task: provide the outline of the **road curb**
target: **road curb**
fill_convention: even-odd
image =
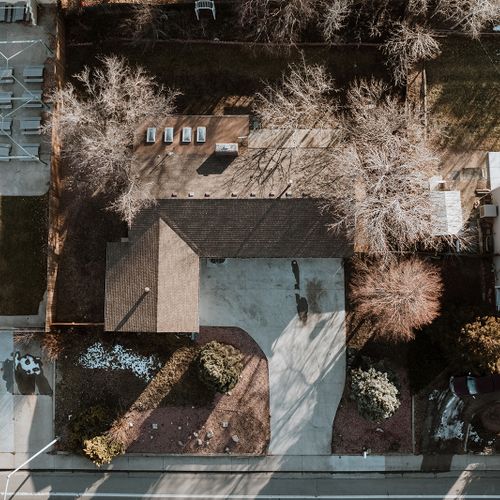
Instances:
[[[500,456],[457,455],[451,456],[438,455],[426,456],[417,455],[399,456],[369,456],[365,459],[361,456],[346,455],[340,456],[268,456],[264,457],[232,456],[208,456],[144,455],[131,454],[119,457],[110,465],[98,468],[85,458],[77,455],[45,454],[34,460],[29,470],[73,471],[132,472],[279,472],[355,473],[377,473],[448,472],[468,470],[481,471],[500,471]],[[29,456],[23,453],[17,454],[0,453],[0,470],[11,470],[24,461]]]

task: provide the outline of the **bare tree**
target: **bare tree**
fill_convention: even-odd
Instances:
[[[394,341],[406,341],[413,338],[414,330],[430,323],[439,315],[440,305],[440,299],[443,287],[439,271],[436,267],[416,258],[388,263],[372,263],[365,261],[357,262],[350,288],[351,299],[354,301],[356,313],[361,317],[371,319],[378,336]]]
[[[420,244],[434,249],[442,244],[444,237],[437,238],[439,219],[431,200],[429,179],[436,173],[438,158],[427,146],[421,118],[396,97],[391,95],[387,85],[378,81],[360,81],[351,86],[347,94],[347,112],[340,114],[332,82],[325,69],[320,66],[307,66],[299,71],[293,67],[280,88],[270,87],[259,98],[257,105],[264,126],[284,130],[295,130],[299,128],[327,128],[335,132],[327,147],[308,148],[278,145],[254,156],[257,176],[267,182],[278,175],[286,175],[288,179],[293,178],[297,189],[323,201],[324,208],[332,214],[332,230],[345,231],[354,240],[356,250],[389,258],[394,253],[414,250]]]
[[[279,85],[268,85],[263,92],[256,95],[254,111],[260,119],[262,128],[271,130],[264,130],[263,133],[274,137],[269,146],[251,150],[244,158],[247,172],[252,171],[252,184],[269,186],[275,179],[276,183],[272,188],[281,190],[293,175],[295,179],[303,174],[306,176],[310,175],[309,166],[313,156],[310,150],[304,150],[301,145],[302,139],[322,130],[342,134],[342,123],[339,119],[338,104],[335,98],[337,91],[333,79],[325,68],[319,65],[308,65],[303,61],[299,64],[289,66]]]
[[[328,42],[332,42],[341,30],[345,27],[353,5],[353,0],[326,0],[321,5],[321,9],[319,14],[320,18],[320,26],[322,30],[323,38]]]
[[[82,87],[81,93],[70,83],[55,92],[53,98],[57,106],[53,122],[63,142],[63,154],[70,162],[74,178],[79,189],[87,188],[91,194],[108,193],[116,198],[109,208],[115,211],[130,224],[139,209],[154,202],[149,185],[142,182],[138,174],[138,165],[134,157],[133,148],[138,126],[147,119],[160,119],[173,112],[178,91],[168,90],[165,94],[142,68],[130,68],[122,58],[111,56],[102,59],[102,67],[92,70],[86,68],[75,77]]]
[[[405,83],[408,75],[413,66],[418,62],[435,58],[440,54],[440,49],[438,41],[434,38],[433,33],[424,27],[419,25],[410,26],[407,22],[395,23],[392,31],[386,42],[383,44],[382,49],[387,58],[387,64],[391,67],[396,84],[401,84]]]
[[[459,28],[468,33],[474,38],[478,38],[481,31],[488,23],[494,23],[500,21],[500,2],[497,0],[438,0],[435,10],[435,12],[454,24],[451,29]]]
[[[317,195],[325,199],[325,206],[331,211],[335,221],[331,227],[335,229],[345,229],[353,238],[358,250],[387,256],[392,253],[414,249],[417,244],[435,245],[438,222],[429,194],[429,179],[435,172],[438,159],[425,143],[424,132],[417,116],[395,97],[388,94],[388,87],[377,81],[360,81],[353,85],[348,93],[349,111],[346,117],[347,140],[332,151],[328,169],[324,168],[316,184],[318,188]]]
[[[149,3],[145,3],[141,1],[137,1],[131,4],[131,15],[122,24],[124,31],[130,34],[133,39],[138,41],[146,39],[150,39],[154,42],[167,36],[163,28],[168,20],[167,14],[159,6]]]
[[[264,92],[256,94],[256,101],[255,110],[261,120],[263,127],[284,129],[309,128],[322,128],[332,126],[336,124],[337,105],[332,98],[335,91],[334,81],[323,66],[317,65],[308,65],[303,62],[299,65],[289,65],[288,72],[283,77],[279,85],[267,87]]]
[[[241,0],[239,7],[239,16],[241,25],[251,27],[254,32],[254,37],[257,41],[270,42],[292,45],[298,41],[301,33],[309,21],[315,18],[317,12],[316,7],[319,0]]]
[[[414,15],[425,14],[428,10],[429,4],[429,0],[407,0],[407,8],[408,12]]]

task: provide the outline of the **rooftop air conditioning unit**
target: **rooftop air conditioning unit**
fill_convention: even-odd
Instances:
[[[238,144],[236,143],[216,143],[215,150],[216,157],[217,156],[238,156]]]
[[[480,218],[495,217],[497,217],[498,213],[498,207],[495,205],[489,204],[485,204],[480,206]]]

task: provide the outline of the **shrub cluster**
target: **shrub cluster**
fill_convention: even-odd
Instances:
[[[107,430],[112,422],[113,418],[110,410],[103,406],[96,405],[82,410],[72,418],[68,426],[68,433],[65,440],[67,448],[72,451],[80,454],[85,441],[93,438],[101,434]]]
[[[456,375],[462,373],[471,372],[478,375],[489,373],[500,373],[500,318],[490,315],[489,311],[484,308],[472,307],[450,307],[444,314],[430,325],[423,330],[429,336],[431,340],[440,346],[450,366],[452,372]]]
[[[125,448],[123,444],[117,441],[107,434],[103,434],[84,441],[84,445],[83,452],[93,463],[99,467],[105,464],[109,464],[113,458],[125,452]]]
[[[243,368],[243,356],[241,352],[233,346],[215,341],[211,341],[203,346],[200,351],[197,359],[199,378],[210,388],[221,393],[225,393],[232,389],[237,383]]]
[[[382,372],[372,367],[366,370],[359,368],[351,371],[351,397],[357,404],[360,415],[369,420],[376,422],[391,417],[400,406],[400,402],[398,398],[399,391],[394,382],[390,380],[388,373]]]
[[[468,323],[463,326],[458,337],[458,341],[463,355],[463,366],[475,371],[487,373],[500,373],[500,318],[492,316],[477,317],[473,322]]]

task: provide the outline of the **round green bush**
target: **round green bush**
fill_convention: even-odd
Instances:
[[[208,387],[217,392],[225,393],[232,389],[237,383],[243,368],[243,356],[241,352],[233,346],[215,341],[211,341],[202,347],[197,359],[199,377]]]
[[[400,402],[398,398],[399,392],[397,387],[390,379],[387,373],[379,371],[372,367],[366,370],[359,368],[351,371],[351,397],[357,404],[360,415],[369,420],[376,422],[386,419],[392,416],[400,406]]]

